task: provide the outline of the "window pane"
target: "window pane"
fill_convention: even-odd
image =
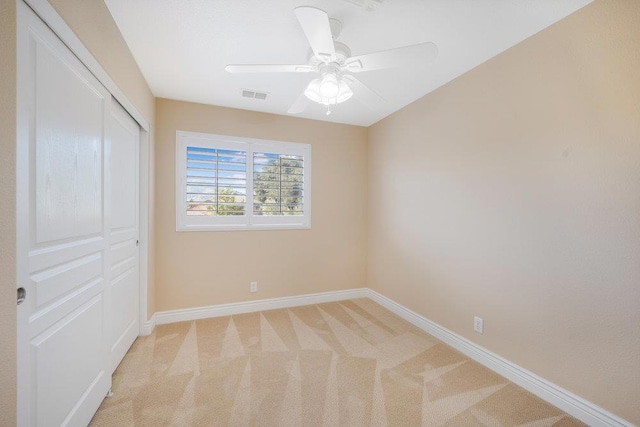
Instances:
[[[186,182],[187,216],[215,216],[244,215],[246,199],[246,152],[241,151],[196,147],[187,147]]]
[[[216,192],[216,187],[214,186],[205,186],[191,185],[187,185],[187,194],[215,194]]]
[[[259,152],[255,152],[253,157],[254,201],[254,215],[304,215],[303,207],[304,163],[303,156],[287,155]]]
[[[208,204],[187,204],[187,216],[211,216],[215,214],[215,206]]]
[[[268,188],[256,188],[254,185],[254,199],[259,202],[264,203],[268,199],[278,198],[280,195],[280,190],[277,188],[272,189]]]

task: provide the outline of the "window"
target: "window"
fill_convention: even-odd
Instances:
[[[176,212],[177,231],[198,230],[298,229],[310,227],[311,150],[308,144],[262,140],[178,131],[176,147]]]

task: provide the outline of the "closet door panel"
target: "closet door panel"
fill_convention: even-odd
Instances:
[[[110,254],[111,263],[110,268],[111,281],[108,286],[109,304],[110,309],[109,324],[110,329],[109,340],[111,371],[114,371],[138,335],[139,329],[139,230],[138,204],[139,172],[139,148],[140,130],[138,125],[117,102],[113,100],[109,121],[111,184],[110,202],[112,215],[110,230],[111,241]]]
[[[110,149],[106,128],[111,107],[111,95],[89,71],[39,18],[23,4],[19,3],[18,50],[18,86],[19,126],[18,153],[18,284],[26,289],[26,299],[18,308],[19,425],[40,426],[63,425],[86,426],[111,386],[107,341],[107,285],[110,280],[110,171],[108,162]]]

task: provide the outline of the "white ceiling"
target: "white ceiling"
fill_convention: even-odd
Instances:
[[[372,0],[105,0],[154,95],[160,97],[284,115],[314,75],[310,73],[282,74],[229,74],[223,68],[228,64],[307,64],[309,46],[293,11],[294,7],[305,5],[318,7],[343,23],[342,35],[337,39],[350,47],[354,56],[429,41],[438,45],[439,53],[435,61],[419,68],[399,68],[358,74],[358,78],[388,101],[380,109],[372,110],[354,98],[333,108],[332,114],[327,117],[325,107],[311,102],[300,117],[366,126],[376,122],[591,2],[593,0],[383,0],[372,12],[355,4]],[[269,93],[266,101],[241,97],[242,88]]]

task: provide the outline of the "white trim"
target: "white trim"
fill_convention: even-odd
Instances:
[[[602,426],[614,426],[618,427],[631,426],[631,423],[564,389],[517,365],[497,355],[465,338],[418,314],[390,299],[368,288],[367,297],[384,307],[398,316],[463,353],[464,354],[553,405],[593,427]]]
[[[144,117],[130,101],[99,63],[47,0],[24,0],[34,11],[52,30],[65,44],[118,101],[140,125],[145,131],[149,131],[149,124]]]
[[[149,131],[142,129],[140,130],[139,151],[139,221],[138,225],[139,229],[139,293],[139,328],[140,335],[147,335],[146,330],[148,299],[148,279],[149,237],[150,233],[149,226],[150,199],[149,194],[151,177],[150,176],[151,169]]]
[[[328,292],[295,296],[217,305],[159,312],[153,316],[156,324],[160,325],[177,322],[240,314],[269,310],[316,304],[346,300],[358,298],[366,298],[368,294],[369,290],[365,288]]]
[[[141,325],[140,332],[140,336],[147,336],[151,334],[155,328],[156,324],[156,314],[152,315],[150,320],[148,320],[144,321]]]

